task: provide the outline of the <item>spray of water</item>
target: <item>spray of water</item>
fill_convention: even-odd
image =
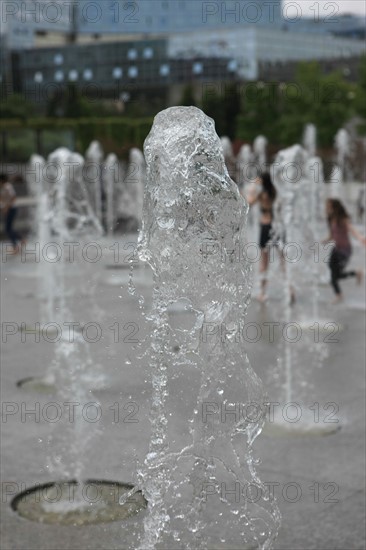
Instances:
[[[232,252],[245,239],[247,206],[227,172],[221,145],[212,120],[196,107],[174,107],[158,113],[144,147],[147,164],[147,182],[139,247],[140,258],[151,266],[154,276],[153,308],[149,316],[151,327],[150,367],[152,386],[151,426],[152,433],[149,451],[140,472],[140,485],[149,503],[149,512],[145,521],[145,533],[141,545],[144,550],[154,548],[158,543],[170,548],[230,548],[238,546],[246,548],[270,548],[279,528],[279,512],[257,476],[251,445],[262,429],[265,413],[265,400],[261,382],[250,366],[240,334],[250,297],[249,268],[247,263],[234,261]],[[178,302],[184,303],[193,320],[190,326],[179,330],[181,340],[180,353],[172,351],[173,332],[169,319],[169,308]],[[250,498],[244,491],[249,485],[256,488],[258,499]],[[256,414],[248,414],[250,403]],[[175,426],[180,426],[180,435],[175,432]]]
[[[84,261],[81,266],[76,262],[69,263],[64,250],[65,243],[76,243],[81,247],[85,240],[102,235],[102,227],[89,202],[82,176],[83,158],[79,155],[61,147],[48,157],[49,172],[43,183],[49,211],[47,219],[41,220],[47,233],[63,252],[60,258],[51,265],[53,270],[47,270],[44,277],[47,281],[48,295],[50,322],[62,327],[71,320],[78,321],[79,317],[74,298],[67,284],[66,273],[71,271],[75,277],[83,279],[83,284],[87,283],[86,273],[80,274],[83,268],[88,269],[90,264]],[[93,367],[88,344],[78,331],[73,331],[73,337],[63,329],[61,336],[55,342],[55,356],[45,378],[55,385],[59,402],[77,403],[84,404],[92,401],[89,386],[87,380]],[[85,461],[86,448],[95,431],[77,411],[72,422],[66,420],[57,424],[57,434],[48,463],[49,471],[60,476],[81,478]]]

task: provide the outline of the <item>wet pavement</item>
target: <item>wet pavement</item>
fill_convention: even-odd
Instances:
[[[138,305],[138,296],[143,294],[147,307],[151,301],[152,280],[150,271],[139,264],[134,271],[136,295],[128,294],[129,270],[115,264],[113,242],[119,242],[123,264],[132,250],[137,236],[133,235],[101,243],[103,254],[84,278],[77,278],[71,267],[67,276],[68,288],[73,289],[70,300],[74,317],[66,320],[78,322],[82,330],[88,325],[87,335],[93,366],[89,369],[90,380],[85,383],[94,389],[88,403],[82,404],[84,425],[72,441],[63,430],[66,410],[57,393],[16,384],[27,377],[43,377],[54,357],[53,332],[29,332],[40,319],[37,279],[37,264],[33,261],[22,262],[20,256],[3,260],[1,282],[3,335],[2,342],[2,395],[3,407],[1,443],[2,453],[2,548],[11,550],[112,549],[133,547],[134,532],[140,530],[144,511],[137,519],[79,527],[41,524],[19,517],[11,507],[11,500],[18,492],[37,484],[56,480],[58,460],[63,460],[69,446],[73,453],[78,449],[78,438],[89,436],[80,456],[82,479],[99,479],[133,483],[137,461],[143,460],[148,448],[150,433],[149,413],[151,389],[148,377],[148,360],[139,360],[135,340],[142,340],[146,331],[146,325]],[[302,329],[299,340],[293,343],[294,371],[290,405],[288,401],[280,362],[285,344],[279,261],[271,266],[269,297],[265,305],[253,298],[248,311],[247,352],[253,368],[263,380],[273,413],[254,445],[254,454],[262,459],[258,469],[261,479],[271,488],[282,514],[282,525],[274,548],[302,550],[361,549],[365,546],[365,290],[351,279],[343,282],[346,302],[337,306],[331,306],[332,292],[326,281],[326,266],[322,267],[322,283],[319,288],[319,320],[312,318],[311,291],[299,283],[291,321],[301,328],[302,321],[312,322],[312,330]],[[186,427],[184,401],[185,380],[183,376],[179,382],[183,397],[176,400],[174,406],[183,408],[173,428],[184,440]],[[364,263],[364,249],[356,245],[351,265],[361,267]],[[170,315],[184,324],[186,313],[176,310]],[[257,291],[257,264],[254,268],[254,295]],[[282,417],[286,429],[275,429]],[[302,420],[309,431],[299,429]]]

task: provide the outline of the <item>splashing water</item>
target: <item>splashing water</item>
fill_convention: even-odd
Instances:
[[[344,184],[347,180],[346,165],[351,151],[350,144],[350,137],[347,131],[342,128],[337,133],[335,137],[334,143],[336,151],[336,161],[333,167],[330,180],[330,198],[344,199]]]
[[[319,243],[321,239],[319,228],[319,221],[320,213],[318,209],[320,204],[324,205],[324,185],[323,164],[320,157],[314,156],[307,159],[305,168],[306,172],[306,177],[308,182],[307,205],[305,212],[308,217],[307,221],[307,225],[309,229],[310,237],[309,241],[310,245]],[[320,296],[319,287],[319,281],[322,275],[321,270],[322,264],[314,258],[311,262],[311,291],[312,311],[311,313],[313,322],[319,321],[320,317],[319,312],[319,300]]]
[[[130,151],[130,168],[131,174],[130,178],[131,188],[131,194],[133,198],[133,212],[139,228],[141,225],[142,214],[143,206],[143,199],[146,175],[146,171],[145,160],[142,152],[137,148],[132,148]]]
[[[144,148],[147,165],[147,185],[145,193],[142,229],[139,241],[139,257],[151,266],[154,276],[153,306],[149,318],[151,326],[150,369],[153,390],[151,412],[152,435],[148,454],[139,473],[139,483],[149,503],[149,512],[145,520],[141,548],[148,550],[162,544],[167,548],[231,548],[237,545],[243,548],[270,548],[279,528],[279,511],[256,474],[251,445],[261,431],[265,414],[265,400],[261,382],[250,366],[240,334],[249,301],[249,264],[233,260],[232,251],[244,241],[247,206],[226,169],[221,145],[212,120],[196,107],[174,107],[157,114]],[[173,331],[169,319],[169,307],[183,301],[193,318],[192,326],[180,330],[182,352],[177,356],[172,350]],[[257,499],[250,498],[246,492],[249,486],[255,487]],[[257,410],[255,418],[245,412],[250,404]],[[174,426],[182,427],[178,435]]]
[[[300,191],[304,191],[301,184],[303,180],[304,168],[307,157],[305,150],[299,145],[295,145],[279,152],[276,158],[273,170],[273,176],[274,182],[279,193],[280,217],[282,225],[281,229],[277,230],[285,243],[294,243],[298,242],[298,236],[301,235],[301,210]],[[290,261],[286,261],[284,266],[283,293],[283,303],[284,319],[288,326],[291,322],[291,305],[295,290],[294,264]],[[284,343],[283,358],[284,362],[285,378],[286,402],[289,403],[293,401],[292,391],[293,387],[292,380],[295,361],[295,350],[291,343],[286,339]]]
[[[260,171],[264,171],[266,167],[266,161],[267,161],[266,157],[267,139],[265,136],[259,135],[254,141],[253,145],[253,149],[256,159],[257,164]]]
[[[274,370],[278,381],[283,383],[284,396],[280,399],[288,404],[305,397],[304,392],[311,384],[311,367],[321,367],[327,352],[327,347],[324,343],[312,341],[312,326],[321,326],[321,330],[326,330],[328,320],[320,318],[319,303],[319,282],[321,266],[315,255],[309,254],[318,248],[314,247],[319,241],[317,211],[316,204],[323,193],[322,186],[323,181],[321,160],[317,157],[309,157],[308,153],[299,144],[279,152],[273,166],[274,182],[278,191],[279,199],[277,204],[278,214],[276,218],[277,234],[285,245],[289,245],[283,264],[283,301],[281,309],[286,328],[291,328],[286,337],[281,339],[278,368]],[[295,425],[290,422],[282,422],[283,428],[289,431],[323,433],[325,430],[317,430],[310,416],[303,415],[301,423]],[[306,293],[306,302],[311,307],[307,310],[303,305],[299,317],[299,311],[294,304],[295,290],[301,301],[301,295],[298,291],[299,287]],[[300,338],[295,326],[304,331],[304,338]],[[291,248],[295,249],[295,261],[288,252]],[[304,359],[306,355],[306,369],[304,369]],[[278,228],[278,217],[281,221]]]
[[[98,141],[92,141],[85,153],[85,157],[86,161],[85,166],[85,173],[88,184],[93,186],[94,188],[92,192],[90,192],[91,203],[95,212],[97,218],[102,224],[102,175],[103,173],[102,166],[104,155],[103,149],[101,145]]]
[[[65,148],[60,148],[49,156],[48,161],[50,169],[44,182],[47,195],[50,215],[47,219],[47,229],[53,240],[61,249],[65,243],[76,242],[83,244],[83,240],[102,235],[102,227],[89,202],[82,177],[83,159],[80,155],[71,152]],[[76,330],[72,337],[64,330],[55,343],[55,358],[47,372],[46,379],[55,383],[58,399],[62,402],[85,404],[91,401],[90,387],[88,378],[97,375],[91,361],[89,346],[80,333]],[[57,426],[58,437],[48,464],[49,471],[58,475],[81,478],[85,461],[86,448],[91,439],[97,432],[97,428],[90,428],[76,408],[72,414],[74,421],[70,422],[63,418]],[[52,304],[50,321],[62,327],[72,319],[76,321],[79,313],[75,304],[75,296],[70,294],[66,280],[66,254],[62,253],[60,261],[52,264],[52,292],[48,297]],[[77,262],[67,263],[67,271],[74,270],[74,275],[80,275],[81,267]],[[89,262],[82,262],[83,269],[89,269]],[[82,279],[84,286],[87,279],[84,270]]]
[[[253,158],[251,149],[250,145],[243,145],[240,150],[237,159],[237,173],[238,171],[237,179],[239,187],[242,188],[253,179],[254,174],[253,165]]]
[[[105,163],[104,180],[104,185],[106,196],[106,220],[107,232],[108,236],[112,236],[114,231],[115,221],[115,192],[118,182],[118,177],[119,167],[118,160],[116,155],[112,153],[108,155]]]
[[[308,153],[310,157],[314,157],[316,155],[317,137],[317,133],[315,125],[311,124],[307,124],[304,131],[303,144],[304,147]]]
[[[350,137],[347,130],[341,128],[337,133],[335,137],[335,145],[337,152],[337,165],[341,168],[343,177],[344,179],[345,173],[345,166],[346,160],[350,153]]]

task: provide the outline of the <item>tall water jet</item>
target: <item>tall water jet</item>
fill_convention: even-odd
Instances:
[[[120,505],[116,496],[128,493],[132,486],[124,483],[86,479],[87,473],[95,456],[92,447],[100,433],[99,421],[102,408],[91,392],[104,381],[91,358],[89,343],[100,339],[98,323],[91,322],[93,334],[85,330],[80,315],[80,298],[84,298],[81,291],[92,281],[90,267],[94,270],[93,258],[85,251],[91,240],[102,236],[102,227],[89,202],[88,192],[83,177],[84,160],[81,156],[61,147],[49,156],[43,186],[47,196],[48,213],[45,224],[52,239],[50,251],[48,246],[47,260],[52,267],[52,283],[49,298],[53,305],[46,320],[49,325],[56,327],[56,336],[46,332],[48,341],[54,343],[55,349],[54,358],[43,381],[52,386],[55,395],[53,405],[57,411],[57,419],[49,426],[53,429],[43,441],[45,460],[44,467],[48,475],[54,476],[51,481],[41,486],[37,485],[17,495],[12,502],[12,508],[25,518],[43,523],[67,525],[82,525],[127,519],[145,508],[146,501],[140,493],[135,491],[124,507]],[[92,502],[86,497],[89,487],[98,488],[98,500]],[[83,262],[74,261],[79,246],[83,251]],[[66,275],[73,275],[74,293],[67,283]],[[62,404],[68,414],[62,414]],[[90,306],[89,313],[96,310]],[[98,311],[97,320],[102,319]],[[38,468],[42,472],[42,463]]]
[[[261,172],[266,170],[267,161],[266,152],[268,141],[265,136],[260,135],[255,138],[253,145],[253,149],[257,165],[258,175]]]
[[[346,161],[349,156],[351,151],[350,146],[350,138],[349,134],[346,129],[341,128],[337,133],[335,137],[335,145],[337,153],[337,158],[336,162],[342,171],[343,179],[346,180]]]
[[[245,241],[247,206],[227,171],[221,145],[212,120],[196,107],[173,107],[158,114],[144,146],[147,169],[147,184],[145,192],[142,229],[138,246],[140,258],[151,266],[154,276],[153,308],[149,316],[152,327],[151,333],[150,366],[152,385],[151,425],[152,429],[150,448],[140,472],[140,485],[149,503],[148,514],[144,524],[145,532],[140,548],[146,550],[158,547],[171,548],[270,548],[278,530],[279,518],[277,507],[256,474],[251,446],[263,426],[266,406],[261,382],[249,364],[241,332],[250,296],[249,263],[234,260],[232,252]],[[181,343],[178,355],[172,350],[174,331],[170,325],[168,313],[169,306],[184,302],[193,319],[190,328],[179,328]],[[254,500],[244,494],[249,485],[255,486],[258,498]],[[257,410],[253,418],[248,411],[251,404]],[[229,491],[240,491],[239,499]],[[180,426],[178,437],[174,426]]]
[[[315,256],[309,262],[311,266],[310,280],[312,309],[310,326],[315,322],[319,322],[319,280],[321,275],[320,270],[320,261],[316,259],[316,249],[319,245],[320,240],[319,225],[319,219],[321,216],[320,208],[324,208],[324,202],[325,198],[324,189],[324,180],[323,163],[320,157],[316,156],[317,144],[317,130],[314,124],[307,124],[304,131],[303,145],[308,155],[305,164],[303,178],[305,181],[305,188],[303,193],[304,203],[303,214],[308,236],[308,240],[305,244],[304,250],[313,250]]]
[[[225,161],[227,159],[231,159],[233,156],[233,151],[231,141],[228,136],[222,136],[220,139],[223,153]]]
[[[51,324],[56,332],[55,337],[55,358],[47,367],[45,375],[41,378],[31,378],[18,382],[18,385],[35,389],[45,388],[52,391],[64,386],[63,376],[65,371],[62,353],[73,347],[62,345],[62,337],[58,341],[57,327],[63,327],[72,317],[71,312],[76,296],[87,295],[94,303],[93,288],[91,283],[94,264],[81,255],[80,250],[93,239],[101,237],[103,229],[89,202],[88,192],[83,177],[84,160],[81,156],[64,148],[59,148],[48,156],[47,168],[40,186],[41,192],[38,199],[37,230],[41,252],[38,267],[38,277],[41,295],[41,314],[42,328]],[[97,379],[96,365],[92,365],[86,346],[82,354],[86,363],[83,373],[85,384],[87,374]],[[72,288],[66,284],[66,277],[72,273],[79,285],[76,291],[72,292]],[[84,323],[80,322],[78,328],[79,332]],[[78,311],[73,313],[78,317]],[[102,378],[99,374],[100,383]]]
[[[115,221],[115,193],[118,182],[119,171],[119,165],[117,157],[115,154],[109,154],[106,160],[105,165],[104,185],[105,189],[106,197],[106,217],[107,235],[112,236],[114,231]]]
[[[130,191],[133,198],[133,202],[134,206],[133,211],[134,217],[136,218],[138,227],[140,227],[142,218],[143,202],[146,174],[146,166],[143,154],[138,148],[131,148],[129,158],[130,162],[129,167],[129,179]]]
[[[60,257],[53,265],[53,300],[56,304],[54,319],[61,327],[66,320],[79,317],[79,313],[75,306],[75,296],[89,295],[90,290],[85,290],[87,286],[91,287],[91,271],[94,265],[85,255],[81,255],[77,249],[89,244],[91,239],[97,239],[103,234],[103,228],[89,201],[88,191],[83,178],[84,158],[76,153],[71,153],[67,148],[59,148],[48,156],[48,164],[50,168],[54,167],[54,174],[45,180],[45,185],[48,190],[48,200],[50,210],[48,220],[48,231],[53,235],[53,240],[61,252]],[[56,358],[51,368],[56,388],[65,388],[66,381],[63,377],[68,372],[68,368],[73,368],[70,350],[75,350],[76,354],[81,354],[82,358],[75,361],[82,363],[83,367],[78,370],[78,378],[73,381],[76,385],[82,386],[85,382],[85,378],[91,367],[91,362],[87,345],[80,335],[83,322],[80,320],[78,331],[75,331],[75,345],[66,345],[61,338],[56,345]],[[72,273],[79,286],[77,293],[72,291],[66,283],[66,272]],[[74,243],[75,247],[67,252],[66,243]],[[81,373],[85,377],[81,382]]]
[[[140,228],[142,215],[143,198],[146,176],[146,168],[144,156],[138,148],[131,148],[129,155],[129,161],[124,177],[118,187],[117,216],[123,230],[127,232],[134,232]]]
[[[104,152],[102,146],[98,141],[94,140],[90,144],[85,153],[85,174],[88,185],[92,183],[94,187],[94,192],[90,194],[94,198],[92,205],[98,219],[102,224],[102,191],[103,193],[102,184],[103,180],[102,173],[103,175],[102,165],[104,157]]]
[[[311,381],[311,366],[320,367],[328,349],[323,342],[313,343],[310,337],[314,337],[317,322],[319,330],[327,331],[326,325],[327,321],[322,320],[322,326],[320,327],[318,296],[318,269],[315,264],[313,268],[307,269],[309,262],[317,262],[306,256],[309,244],[314,252],[313,240],[317,225],[312,226],[316,217],[315,203],[318,183],[316,174],[318,167],[314,165],[320,161],[315,157],[310,160],[307,153],[299,144],[278,153],[273,166],[274,182],[278,191],[280,226],[277,231],[286,246],[283,264],[284,273],[283,284],[283,320],[286,331],[282,338],[278,363],[280,372],[275,373],[283,384],[284,393],[280,399],[286,406],[302,399],[304,390]],[[271,425],[271,431],[289,434],[327,435],[338,430],[337,424],[317,424],[309,409],[300,409],[301,413],[296,421],[284,417],[276,418],[275,423]],[[303,281],[306,294],[312,291],[316,295],[310,299],[314,317],[309,320],[297,319],[294,304],[296,283]],[[306,357],[306,369],[299,363]],[[304,339],[300,337],[302,329],[305,329]],[[288,252],[291,248],[295,250],[293,255]],[[329,326],[328,331],[335,327]]]
[[[316,155],[317,147],[317,127],[313,124],[307,124],[304,131],[303,144],[304,149],[307,151],[308,157],[305,169],[306,172],[304,176],[311,182],[310,186],[311,202],[310,218],[311,227],[316,229],[317,221],[324,216],[325,186],[323,163],[322,159]]]
[[[40,300],[41,322],[42,326],[55,319],[57,305],[56,300],[54,274],[55,269],[53,264],[48,257],[43,254],[44,249],[54,240],[50,221],[52,217],[51,198],[51,191],[47,184],[47,179],[42,177],[39,187],[39,194],[37,200],[37,209],[36,218],[37,236],[39,243],[40,250],[42,251],[38,265],[38,283]],[[46,164],[42,158],[43,162],[42,167]]]
[[[251,182],[253,178],[253,158],[251,149],[250,145],[246,144],[241,147],[237,159],[237,182],[240,189],[245,188],[245,186]]]
[[[249,145],[243,145],[239,152],[237,160],[237,172],[238,170],[237,181],[241,193],[247,198],[256,197],[257,191],[256,179],[259,174],[258,168],[255,162],[255,156]],[[256,203],[252,205],[248,214],[248,222],[250,226],[258,227],[259,212],[258,205]]]
[[[283,239],[287,243],[296,243],[296,231],[299,220],[296,211],[298,207],[299,194],[305,168],[306,156],[305,150],[298,144],[278,152],[273,167],[273,180],[279,193],[280,217],[282,226],[279,231]],[[284,290],[283,303],[284,319],[287,324],[291,323],[291,305],[293,300],[295,283],[293,274],[294,266],[290,260],[284,263]],[[292,373],[294,361],[294,352],[292,344],[286,339],[284,345],[284,358],[285,384],[286,402],[290,404],[293,400],[292,389],[293,382],[292,379]]]
[[[308,153],[310,157],[315,157],[316,153],[317,139],[317,133],[316,126],[313,124],[307,124],[304,131],[303,144],[303,145],[305,149]]]
[[[342,128],[336,134],[334,143],[336,151],[336,161],[333,168],[330,181],[331,185],[330,194],[331,197],[340,199],[344,198],[344,184],[347,180],[346,175],[346,164],[351,151],[350,146],[350,137],[348,131]]]
[[[226,166],[228,170],[228,172],[231,178],[235,178],[236,176],[236,169],[233,148],[232,143],[229,137],[223,135],[220,139],[223,152]]]
[[[28,193],[35,201],[36,209],[38,205],[38,200],[41,194],[42,190],[42,176],[44,168],[45,162],[44,158],[41,156],[36,154],[32,154],[29,160],[28,167],[26,174],[26,181]],[[37,231],[37,209],[34,217],[34,221],[33,225],[35,226],[34,230]]]
[[[306,176],[310,183],[310,187],[309,192],[310,196],[309,205],[309,224],[311,239],[311,246],[315,247],[319,245],[321,238],[319,228],[319,204],[324,205],[324,181],[323,164],[320,157],[314,156],[308,159],[306,163]],[[320,260],[315,257],[311,263],[312,267],[312,286],[311,290],[312,310],[312,318],[313,322],[319,322],[319,282],[321,277],[320,264]]]

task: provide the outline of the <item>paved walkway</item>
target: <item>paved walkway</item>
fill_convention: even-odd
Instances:
[[[255,454],[261,457],[260,476],[265,483],[272,483],[283,518],[275,549],[311,550],[361,550],[365,544],[365,496],[364,489],[365,445],[365,291],[350,280],[343,283],[346,296],[345,304],[336,307],[328,305],[333,295],[326,285],[320,287],[320,324],[331,321],[339,331],[333,341],[323,342],[331,333],[320,330],[318,343],[311,339],[305,329],[299,342],[294,344],[295,356],[293,398],[304,416],[311,419],[312,428],[339,425],[341,429],[332,435],[286,433],[276,430],[269,424],[255,442]],[[17,387],[17,382],[28,376],[43,376],[53,359],[52,331],[37,342],[34,334],[26,334],[26,342],[22,343],[22,332],[11,335],[22,322],[29,328],[40,320],[36,271],[37,265],[31,262],[22,263],[19,257],[13,257],[3,264],[1,280],[2,304],[2,320],[9,334],[2,350],[2,400],[8,404],[10,414],[2,420],[2,517],[3,523],[2,548],[9,550],[79,550],[126,548],[132,543],[133,524],[112,523],[99,526],[69,528],[37,524],[18,517],[11,509],[9,503],[13,494],[24,488],[55,479],[47,466],[47,457],[57,460],[58,451],[72,454],[77,441],[57,441],[61,433],[58,425],[47,420],[42,412],[38,421],[34,416],[21,416],[22,408],[43,410],[56,397],[52,394],[34,392]],[[78,321],[84,327],[88,322],[99,323],[103,337],[96,343],[90,343],[92,362],[100,365],[107,385],[95,392],[103,414],[97,425],[89,424],[89,429],[95,431],[93,439],[82,454],[83,478],[133,481],[136,455],[141,461],[147,452],[150,426],[148,419],[150,390],[146,369],[137,362],[135,344],[131,342],[134,330],[142,337],[145,328],[136,297],[127,292],[129,270],[113,267],[113,251],[103,249],[103,256],[82,280],[74,275],[71,265],[66,279],[69,288],[74,290],[72,308],[76,316],[68,321]],[[268,303],[263,305],[253,299],[247,320],[261,328],[262,334],[258,342],[248,341],[248,353],[252,366],[264,381],[271,402],[280,402],[276,410],[289,416],[297,411],[288,408],[282,378],[277,364],[284,344],[281,334],[271,337],[266,331],[269,323],[281,322],[281,277],[272,276]],[[311,322],[310,294],[299,292],[293,311],[293,323],[300,323],[306,315]],[[151,296],[151,275],[141,267],[135,270],[137,293],[145,294],[147,305]],[[132,250],[135,236],[120,241],[120,251],[125,259]],[[124,422],[129,402],[137,405],[137,423]],[[364,251],[357,247],[352,262],[360,267],[364,260]],[[120,342],[114,343],[117,325],[120,331]],[[98,387],[97,372],[91,371]],[[248,340],[255,340],[255,336],[248,332]],[[93,338],[92,326],[89,337]]]

